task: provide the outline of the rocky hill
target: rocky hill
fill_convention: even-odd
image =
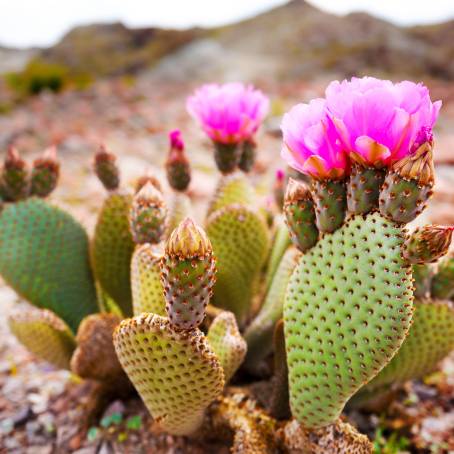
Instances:
[[[56,46],[41,51],[40,58],[47,62],[61,64],[78,73],[88,73],[95,77],[114,76],[145,71],[153,78],[172,80],[246,79],[271,78],[281,80],[318,77],[322,75],[347,76],[364,73],[397,77],[454,79],[454,21],[438,25],[402,28],[364,13],[339,16],[321,11],[303,0],[293,0],[285,5],[239,23],[213,29],[166,30],[157,28],[130,29],[120,23],[90,25],[72,29]]]

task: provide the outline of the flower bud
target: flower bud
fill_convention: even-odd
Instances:
[[[94,166],[95,172],[98,177],[104,186],[107,190],[112,191],[118,189],[120,182],[119,169],[116,163],[116,156],[112,153],[108,151],[104,145],[101,146],[95,155]]]
[[[55,146],[53,146],[44,151],[43,155],[34,161],[31,176],[31,194],[41,197],[46,197],[54,190],[57,184],[60,173],[60,164],[57,158],[57,150]]]

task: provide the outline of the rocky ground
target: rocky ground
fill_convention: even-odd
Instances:
[[[62,181],[54,196],[55,202],[70,209],[90,231],[104,195],[103,189],[90,170],[92,154],[100,142],[104,142],[119,156],[124,184],[130,184],[150,167],[164,180],[161,168],[167,148],[167,132],[174,128],[182,129],[194,170],[191,194],[197,208],[196,217],[201,219],[205,203],[215,184],[215,173],[209,145],[185,111],[184,102],[193,87],[187,84],[171,85],[156,85],[144,77],[134,82],[99,82],[83,93],[67,92],[59,96],[44,94],[29,101],[0,118],[0,154],[4,153],[8,145],[13,143],[30,159],[51,143],[58,144],[62,167]],[[3,311],[0,322],[0,452],[38,454],[76,452],[80,454],[121,452],[130,453],[227,453],[226,447],[188,442],[183,439],[154,434],[151,420],[138,399],[116,400],[104,407],[100,414],[87,419],[96,387],[80,381],[66,372],[57,371],[31,357],[8,332],[6,320],[17,301],[16,295],[4,285],[0,285],[0,296]],[[454,452],[454,357],[445,361],[441,371],[433,375],[424,383],[409,384],[392,406],[383,414],[350,413],[349,417],[363,431],[376,438],[377,452]],[[283,164],[280,158],[279,117],[292,104],[321,94],[326,81],[315,83],[300,83],[277,87],[272,84],[263,84],[262,88],[272,96],[272,113],[259,138],[260,156],[252,178],[265,198],[269,194],[275,169]],[[424,220],[443,224],[454,223],[454,87],[444,83],[433,84],[434,98],[442,98],[445,104],[437,133],[437,185],[431,208],[424,214]]]

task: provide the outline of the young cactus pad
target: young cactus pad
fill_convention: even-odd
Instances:
[[[191,330],[177,330],[172,327],[167,319],[154,314],[142,314],[141,316],[123,321],[114,333],[114,344],[121,365],[136,388],[153,417],[166,432],[176,435],[189,435],[198,429],[202,423],[205,409],[222,392],[224,384],[224,373],[220,363],[202,332],[196,328]]]
[[[267,227],[261,215],[250,208],[239,205],[230,205],[215,212],[208,218],[206,230],[212,244],[214,254],[217,260],[217,279],[214,289],[213,305],[232,311],[235,314],[240,325],[244,322],[251,309],[252,299],[259,274],[268,253],[269,245],[269,235]]]
[[[284,307],[285,332],[288,357],[290,397],[292,413],[306,429],[322,427],[333,423],[339,416],[346,402],[361,386],[375,376],[391,359],[402,343],[410,327],[413,305],[411,266],[402,257],[402,248],[405,238],[404,230],[397,224],[386,219],[378,213],[353,217],[331,235],[326,235],[311,249],[303,255],[289,282]]]
[[[222,176],[219,181],[214,195],[209,207],[207,214],[207,216],[216,211],[229,205],[236,204],[254,207],[256,204],[256,198],[257,198],[255,190],[244,173],[240,171],[237,171],[231,174]]]
[[[40,358],[59,368],[65,369],[69,369],[71,356],[76,346],[75,338],[68,326],[59,318],[49,310],[30,307],[31,308],[22,309],[11,315],[8,321],[11,331],[22,344],[31,352]]]
[[[67,213],[37,198],[31,198],[4,207],[0,214],[0,273],[8,284],[15,289],[18,294],[25,298],[35,306],[48,309],[55,313],[67,323],[74,333],[83,317],[97,311],[96,292],[89,262],[88,239],[84,228]]]
[[[435,370],[439,362],[454,349],[454,307],[451,302],[443,301],[422,300],[415,302],[415,313],[413,317],[413,323],[407,336],[402,346],[387,366],[369,383],[359,392],[369,392],[394,384],[401,384],[408,380],[422,378]]]
[[[98,218],[91,250],[93,267],[96,278],[107,293],[119,306],[125,316],[132,315],[132,299],[130,279],[130,262],[135,247],[129,227],[129,215],[132,198],[130,194],[111,193],[105,201]]]
[[[208,341],[218,357],[224,371],[225,381],[227,383],[242,363],[246,354],[247,348],[247,344],[239,332],[236,320],[234,314],[225,310],[215,318],[210,327],[207,336]]]
[[[166,313],[165,309],[166,303],[164,295],[164,290],[160,276],[161,275],[160,262],[163,255],[157,252],[157,247],[150,244],[144,244],[136,247],[131,262],[131,279],[134,315],[139,315],[144,312],[148,312],[164,316]]]
[[[199,326],[205,318],[205,309],[212,295],[215,280],[216,266],[210,241],[203,229],[196,225],[191,218],[186,218],[172,233],[166,244],[161,263],[161,276],[166,302],[166,311],[172,326],[181,329],[190,329]]]

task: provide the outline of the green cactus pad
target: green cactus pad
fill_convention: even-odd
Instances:
[[[227,383],[242,363],[246,354],[247,348],[247,344],[239,332],[236,320],[233,313],[226,311],[216,317],[210,327],[207,336],[208,342],[215,352],[221,364],[224,371],[225,381]]]
[[[415,298],[426,298],[430,296],[431,284],[434,271],[432,266],[428,264],[418,264],[412,266],[412,272],[414,280],[414,294]]]
[[[277,228],[274,237],[273,243],[269,257],[265,280],[265,286],[266,290],[268,290],[273,280],[276,271],[286,250],[288,249],[291,244],[290,234],[286,225],[282,220],[279,220]]]
[[[130,263],[135,246],[130,232],[128,219],[132,198],[130,194],[111,193],[105,201],[98,218],[91,249],[92,260],[95,276],[107,294],[111,296],[126,316],[132,315],[132,297],[130,279]]]
[[[393,384],[401,384],[408,380],[422,378],[435,370],[439,362],[454,349],[454,307],[451,302],[441,301],[421,300],[423,301],[415,301],[415,311],[411,328],[401,348],[386,367],[369,383],[359,392],[369,392]]]
[[[366,214],[369,212],[378,208],[379,192],[385,177],[385,169],[367,168],[357,164],[353,164],[351,169],[351,173],[347,185],[347,201],[348,211],[353,214]]]
[[[415,180],[408,180],[403,178],[394,172],[390,171],[386,176],[381,190],[379,203],[380,207],[380,212],[385,216],[397,222],[404,223],[408,223],[415,219],[426,207],[426,202],[432,194],[432,184],[422,185]]]
[[[167,319],[154,314],[142,314],[141,316],[123,321],[114,333],[114,344],[120,363],[139,393],[153,417],[165,431],[175,435],[188,435],[198,429],[203,420],[204,410],[222,392],[224,384],[224,375],[221,365],[202,332],[197,329],[181,331],[173,329]]]
[[[346,186],[344,181],[328,180],[319,181],[314,179],[311,186],[311,189],[315,205],[316,217],[316,224],[320,232],[333,232],[341,226],[345,217],[347,204],[346,195]]]
[[[292,413],[307,429],[325,426],[335,422],[349,398],[364,384],[373,378],[390,360],[403,342],[411,323],[413,294],[411,268],[402,258],[401,253],[405,232],[396,224],[384,218],[377,212],[365,216],[356,216],[351,218],[339,229],[331,235],[325,235],[314,248],[302,256],[289,282],[284,309],[285,328]]]
[[[71,356],[76,346],[75,339],[70,329],[64,322],[49,310],[30,307],[26,309],[22,309],[16,313],[10,316],[8,321],[10,329],[16,337],[31,353],[57,367],[58,368],[69,369]]]
[[[434,298],[445,299],[454,299],[454,255],[445,258],[440,261],[437,272],[434,276],[432,280],[431,293]]]
[[[165,238],[168,238],[173,231],[186,217],[190,216],[192,211],[191,202],[190,198],[184,193],[180,192],[173,192],[170,198],[168,205]]]
[[[88,241],[85,229],[71,216],[62,210],[47,203],[43,199],[31,198],[24,201],[6,205],[0,214],[0,273],[8,284],[20,295],[36,306],[51,310],[66,322],[75,333],[82,318],[97,311],[96,292],[89,262]]]
[[[288,249],[281,261],[275,275],[270,288],[266,296],[264,303],[259,312],[246,330],[244,336],[248,345],[248,351],[246,359],[246,366],[251,371],[256,370],[260,363],[266,356],[272,352],[273,346],[273,334],[276,322],[282,318],[284,301],[288,283],[302,253],[294,247]]]
[[[272,392],[269,404],[269,410],[271,415],[277,419],[290,419],[291,413],[289,400],[288,371],[285,341],[284,324],[282,318],[276,323],[273,337],[274,357],[274,366],[272,382]]]
[[[207,217],[217,210],[233,204],[237,204],[245,206],[253,207],[257,204],[256,197],[256,193],[254,188],[249,181],[248,177],[242,171],[237,171],[229,175],[225,175],[220,178],[214,195],[207,212]]]
[[[165,308],[166,302],[164,296],[164,289],[161,282],[161,277],[160,264],[162,253],[158,252],[156,247],[149,244],[144,244],[136,248],[131,261],[131,279],[134,315],[139,315],[144,312],[152,313],[164,316],[166,313]]]
[[[217,276],[212,303],[217,306],[231,311],[235,314],[240,325],[244,322],[250,311],[253,297],[260,271],[267,256],[269,247],[269,235],[267,227],[261,215],[252,209],[239,205],[231,205],[214,212],[207,220],[206,232],[212,243],[214,255],[217,262]]]

